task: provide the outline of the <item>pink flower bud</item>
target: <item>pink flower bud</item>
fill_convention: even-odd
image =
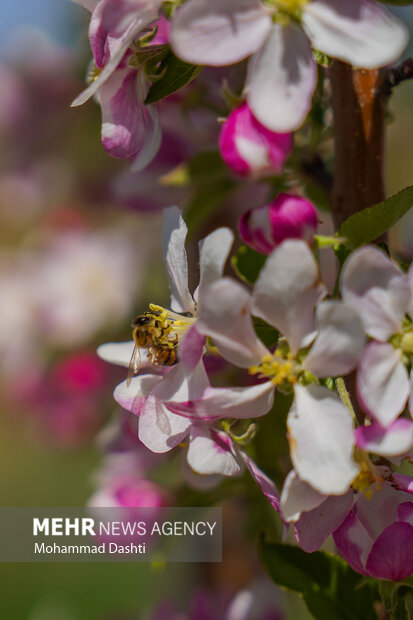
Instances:
[[[271,131],[259,123],[252,114],[246,102],[238,108],[233,110],[222,127],[219,142],[221,156],[227,165],[236,173],[241,176],[259,176],[264,174],[280,172],[286,159],[292,150],[292,133],[286,133],[281,134]]]
[[[293,194],[280,193],[271,204],[249,210],[242,215],[239,221],[239,228],[240,236],[247,245],[264,254],[268,254],[276,247],[287,239],[296,238],[312,243],[317,225],[317,211],[311,202],[304,198]]]

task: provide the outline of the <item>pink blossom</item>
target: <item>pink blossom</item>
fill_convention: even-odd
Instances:
[[[104,364],[92,352],[81,352],[67,357],[58,362],[49,370],[38,376],[36,381],[32,382],[30,389],[21,390],[19,384],[19,398],[25,408],[30,407],[31,414],[40,420],[42,431],[48,439],[61,446],[72,447],[88,441],[99,426],[101,417],[100,411],[104,389],[109,373]]]
[[[281,134],[269,130],[255,119],[247,103],[245,103],[232,111],[222,127],[219,140],[219,145],[221,156],[230,169],[241,176],[258,176],[269,174],[280,173],[284,163],[292,149],[292,133]]]
[[[272,131],[286,132],[294,130],[304,122],[310,107],[317,80],[317,69],[312,54],[312,48],[356,66],[369,69],[387,65],[395,60],[407,45],[408,33],[406,27],[382,7],[367,0],[314,0],[310,2],[291,3],[283,1],[262,2],[258,0],[188,0],[175,14],[171,31],[171,45],[178,57],[195,64],[217,66],[231,65],[250,57],[245,90],[248,102],[256,118]]]
[[[255,250],[264,254],[268,254],[285,240],[295,238],[304,240],[311,244],[317,227],[317,211],[311,202],[304,198],[293,194],[281,193],[268,205],[248,210],[241,217],[239,221],[239,232],[244,242]]]
[[[372,339],[365,348],[359,364],[357,375],[357,390],[360,403],[369,416],[383,427],[389,427],[404,410],[407,403],[411,413],[413,409],[409,369],[413,350],[413,329],[411,321],[413,317],[413,268],[405,275],[397,264],[390,259],[378,247],[366,246],[351,254],[344,265],[341,277],[341,290],[344,301],[355,308],[361,317],[366,334]]]
[[[398,581],[407,578],[413,571],[413,502],[410,495],[394,488],[388,483],[384,483],[380,490],[375,491],[371,499],[367,499],[364,495],[360,495],[356,503],[343,522],[333,534],[335,543],[339,552],[355,571],[379,579]]]
[[[105,366],[95,354],[90,352],[80,352],[72,355],[63,360],[54,368],[53,377],[56,382],[60,385],[62,389],[69,391],[67,392],[85,393],[103,388],[106,382],[108,372]]]
[[[71,105],[80,105],[98,91],[100,104],[102,109],[102,143],[107,152],[117,158],[134,158],[133,169],[139,170],[145,167],[157,153],[162,139],[157,110],[154,106],[145,106],[143,102],[147,91],[147,84],[144,74],[133,67],[128,66],[127,57],[134,40],[138,34],[159,18],[160,0],[101,0],[96,3],[80,3],[90,10],[94,5],[89,28],[89,38],[98,74],[85,91]],[[161,30],[157,35],[162,42],[167,36],[167,28],[163,22]]]

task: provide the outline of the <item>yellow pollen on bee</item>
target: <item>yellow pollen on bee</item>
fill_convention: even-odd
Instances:
[[[180,335],[189,328],[194,320],[192,317],[184,317],[158,305],[152,303],[148,305],[154,317],[159,323],[160,336],[158,338],[158,344],[165,345],[171,347],[175,346]]]
[[[273,354],[264,357],[259,365],[255,366],[251,366],[248,370],[249,373],[263,379],[269,379],[273,384],[278,385],[286,382],[292,384],[297,383],[300,373],[300,369],[296,362],[292,353],[285,354],[281,349],[277,349]]]

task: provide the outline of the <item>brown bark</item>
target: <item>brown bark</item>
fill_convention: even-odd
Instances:
[[[332,196],[333,217],[337,228],[351,215],[369,206],[382,201],[385,197],[384,168],[384,122],[386,98],[383,88],[385,72],[381,70],[354,69],[345,63],[335,60],[332,65],[330,74],[332,90],[332,100],[334,119],[335,147],[335,166]]]

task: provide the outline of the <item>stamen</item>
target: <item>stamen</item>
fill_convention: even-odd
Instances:
[[[375,467],[366,453],[358,448],[355,448],[354,455],[355,461],[360,465],[360,471],[354,480],[352,484],[353,489],[364,494],[367,499],[371,499],[374,490],[373,485],[375,485],[375,490],[379,491],[381,487],[381,483],[384,479],[377,467]]]
[[[256,366],[251,366],[248,370],[250,374],[257,375],[261,379],[270,379],[271,382],[279,386],[283,384],[294,384],[298,381],[299,377],[302,372],[302,368],[297,363],[291,351],[286,352],[284,349],[279,347],[274,353],[263,358],[260,364]]]

